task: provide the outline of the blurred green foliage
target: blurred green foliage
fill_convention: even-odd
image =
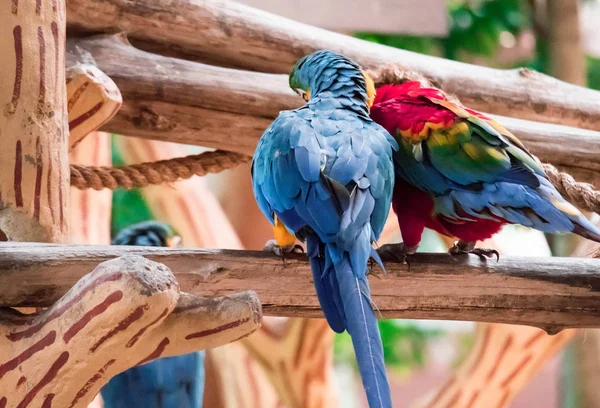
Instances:
[[[443,330],[438,330],[424,329],[409,321],[397,320],[382,320],[378,322],[383,344],[385,360],[388,367],[400,374],[407,374],[415,368],[419,368],[424,366],[426,361],[426,353],[428,342],[437,338],[443,335]],[[334,343],[334,353],[336,362],[342,362],[356,366],[355,356],[350,336],[346,332],[341,334],[336,335]]]
[[[154,219],[152,213],[146,204],[142,195],[139,189],[127,190],[119,188],[113,192],[111,220],[111,237],[113,237],[122,229],[130,225],[145,221]],[[112,137],[112,161],[114,166],[124,165],[125,164],[116,147],[114,141],[114,134]]]
[[[355,33],[357,37],[382,44],[411,51],[457,60],[463,59],[465,55],[477,55],[491,57],[498,51],[500,34],[506,31],[516,36],[525,29],[530,27],[531,21],[530,11],[525,2],[518,0],[495,0],[469,1],[465,2],[453,0],[447,3],[449,22],[449,35],[444,38],[438,38],[423,36],[390,35],[367,33]]]

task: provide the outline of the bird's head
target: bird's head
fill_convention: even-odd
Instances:
[[[156,221],[146,221],[128,227],[121,230],[112,241],[113,245],[153,246],[162,247],[177,247],[181,246],[181,239],[177,234],[173,227],[168,224]]]
[[[349,96],[364,101],[370,108],[375,97],[375,87],[372,79],[362,69],[357,63],[342,55],[329,50],[321,50],[308,55],[299,60],[293,68],[289,77],[289,84],[291,88],[308,102],[311,97],[326,92],[331,92],[333,96]]]

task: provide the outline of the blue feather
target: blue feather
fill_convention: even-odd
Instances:
[[[199,352],[179,356],[162,358],[141,366],[134,367],[112,378],[101,390],[104,408],[128,408],[133,407],[156,408],[196,408],[201,407],[204,387],[204,352]]]
[[[292,88],[310,90],[311,98],[307,105],[293,111],[282,112],[261,138],[255,153],[252,177],[253,188],[261,209],[270,220],[274,212],[287,227],[305,237],[317,296],[329,325],[336,332],[348,331],[352,338],[362,379],[370,407],[391,408],[390,392],[386,377],[382,346],[375,315],[371,305],[367,277],[367,261],[372,256],[381,263],[370,242],[380,235],[390,210],[394,176],[392,152],[398,145],[384,129],[370,120],[366,103],[366,81],[359,67],[352,62],[336,54],[325,52],[317,52],[299,62],[290,78]],[[281,182],[293,184],[281,186]]]
[[[359,272],[363,277],[356,276],[358,271],[353,271],[349,261],[346,257],[335,268],[346,319],[346,328],[351,336],[368,401],[370,407],[392,407],[389,387],[386,376],[381,340],[376,317],[371,306],[370,295],[366,274],[366,270]]]

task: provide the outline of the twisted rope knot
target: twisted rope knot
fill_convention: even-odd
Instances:
[[[96,167],[77,165],[70,165],[71,185],[81,190],[91,188],[99,191],[104,188],[115,189],[119,187],[127,189],[137,188],[164,183],[168,183],[190,178],[195,175],[203,176],[209,173],[216,173],[233,168],[240,164],[248,162],[251,158],[242,154],[217,150],[184,157],[119,167]]]

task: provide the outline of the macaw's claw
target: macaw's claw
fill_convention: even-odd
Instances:
[[[404,245],[404,243],[400,243],[398,244],[386,244],[382,246],[378,249],[378,253],[386,257],[392,258],[403,264],[407,264],[410,270],[411,263],[413,256],[419,246],[414,246],[412,247]]]
[[[302,246],[297,244],[286,246],[279,246],[275,240],[269,240],[264,247],[263,251],[271,252],[278,256],[282,258],[283,263],[285,264],[285,253],[304,253],[304,250]]]
[[[450,247],[449,253],[453,255],[462,254],[474,254],[479,256],[483,258],[490,258],[496,257],[497,261],[499,261],[499,253],[496,249],[480,248],[475,248],[475,243],[473,242],[458,241],[451,249]]]

